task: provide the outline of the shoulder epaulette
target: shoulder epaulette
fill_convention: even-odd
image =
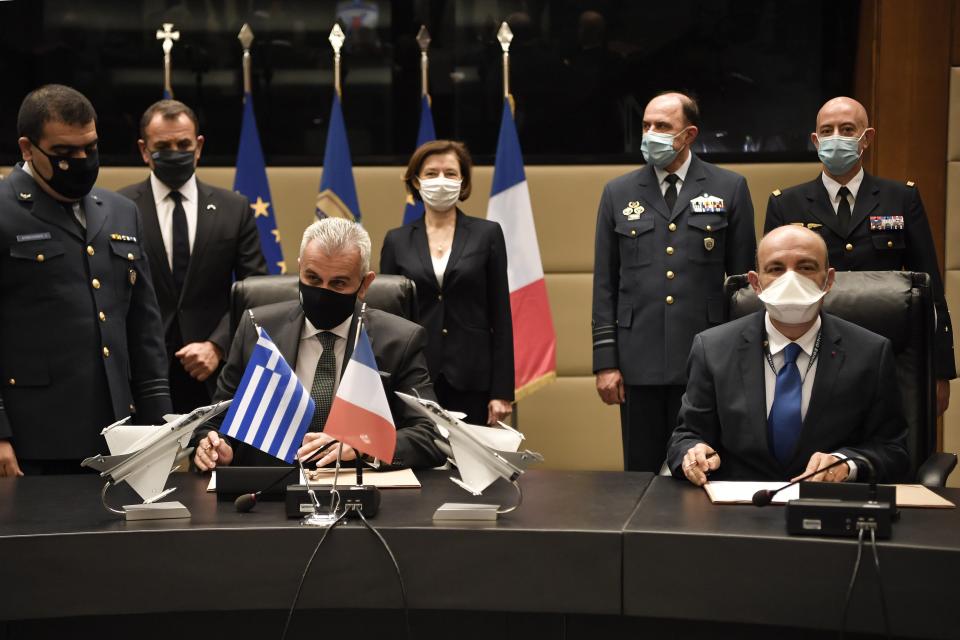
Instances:
[[[782,193],[780,189],[775,189],[772,191],[772,195],[777,197],[781,195]]]
[[[906,185],[909,187],[915,187],[915,182],[910,180],[908,180],[907,182],[906,180]]]

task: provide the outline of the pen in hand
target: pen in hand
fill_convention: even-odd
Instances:
[[[692,463],[684,466],[684,470],[688,470],[698,466],[697,461]],[[706,454],[705,459],[708,460],[718,455],[716,451]]]

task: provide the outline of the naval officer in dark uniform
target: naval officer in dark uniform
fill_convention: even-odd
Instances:
[[[141,245],[142,233],[135,205],[124,197],[93,187],[99,170],[95,111],[87,98],[70,87],[49,84],[30,93],[22,103],[18,117],[19,146],[23,160],[0,185],[0,382],[0,476],[79,472],[81,459],[106,450],[101,428],[132,413],[138,423],[158,423],[171,410],[161,321],[145,252]]]
[[[686,379],[686,363],[694,335],[724,320],[723,282],[726,274],[744,273],[753,268],[756,244],[752,203],[744,177],[700,160],[689,149],[698,135],[699,109],[694,99],[683,94],[670,92],[654,97],[644,110],[642,150],[648,165],[607,183],[602,194],[597,220],[593,297],[593,365],[599,396],[606,403],[620,405],[625,470],[658,471],[665,457],[667,439],[675,426]]]
[[[937,321],[934,349],[934,365],[937,384],[938,415],[945,411],[949,402],[949,380],[957,378],[950,318],[931,230],[918,190],[913,182],[902,183],[872,176],[863,170],[861,156],[874,139],[875,130],[869,126],[867,111],[859,102],[847,97],[836,97],[824,104],[817,115],[816,130],[811,136],[823,166],[823,172],[810,182],[782,190],[776,189],[769,198],[764,227],[766,232],[785,224],[803,225],[820,233],[828,247],[830,265],[838,271],[905,270],[929,273],[935,302]]]

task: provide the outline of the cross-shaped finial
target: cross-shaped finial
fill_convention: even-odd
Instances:
[[[173,41],[178,41],[180,36],[180,31],[173,31],[174,23],[163,23],[162,30],[158,30],[156,34],[156,40],[163,40],[162,48],[165,54],[169,54],[171,52],[173,45]]]
[[[514,36],[507,22],[505,20],[501,25],[497,33],[497,40],[500,42],[502,49],[505,53],[509,51],[510,45]]]
[[[420,48],[421,52],[426,52],[431,42],[431,38],[429,33],[425,25],[421,25],[421,26],[416,37],[416,40]]]
[[[339,54],[345,40],[345,36],[339,24],[340,23],[335,23],[328,38],[335,53]]]

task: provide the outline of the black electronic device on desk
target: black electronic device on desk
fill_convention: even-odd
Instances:
[[[287,485],[290,477],[299,467],[295,466],[222,466],[216,468],[216,492],[218,501],[231,501],[245,495],[255,495],[257,500],[274,501],[282,500]]]
[[[365,464],[359,456],[355,461],[356,478],[353,484],[340,485],[337,481],[338,474],[334,474],[333,483],[330,487],[331,500],[330,505],[330,512],[344,511],[347,517],[356,517],[361,514],[368,518],[374,517],[378,512],[380,504],[380,491],[377,486],[363,484],[363,469]],[[328,485],[317,485],[309,481],[308,472],[304,471],[303,477],[305,484],[291,484],[286,487],[286,512],[288,518],[301,518],[319,514],[323,509],[315,495],[316,490],[326,489]]]

